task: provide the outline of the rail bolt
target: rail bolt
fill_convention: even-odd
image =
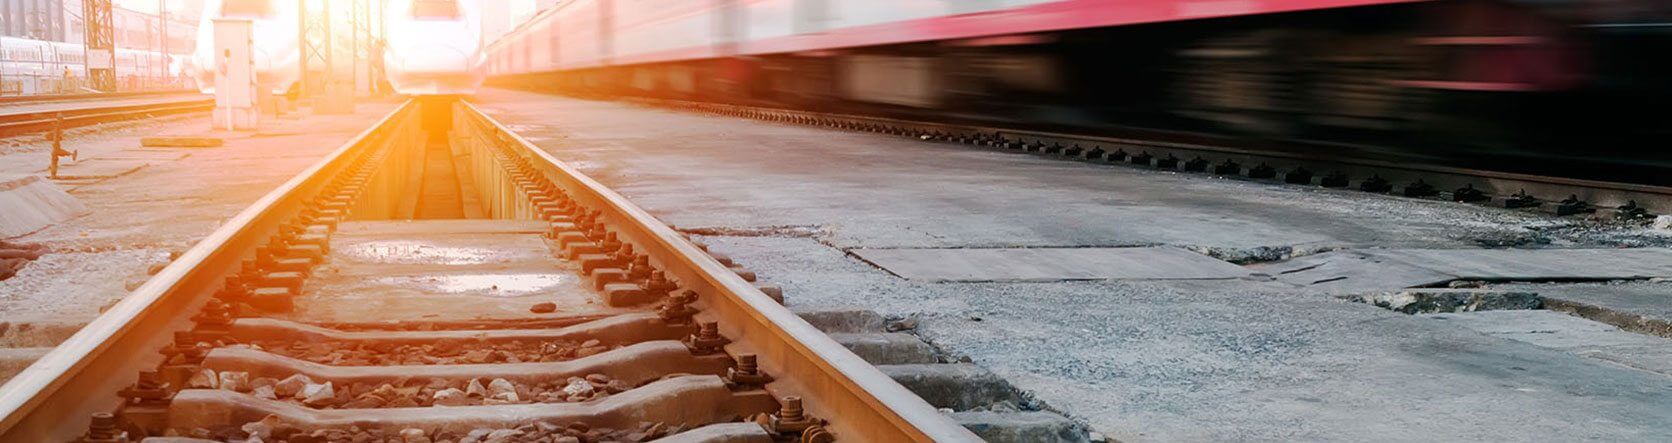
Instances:
[[[773,417],[776,431],[782,433],[800,433],[812,427],[820,424],[817,419],[805,414],[802,408],[802,399],[798,396],[786,396],[777,415]]]
[[[1404,188],[1404,195],[1408,197],[1426,197],[1438,194],[1438,191],[1431,185],[1420,179]]]
[[[170,360],[169,364],[184,365],[196,365],[202,362],[207,352],[198,346],[198,342],[194,333],[190,331],[175,331],[173,343],[158,351]]]
[[[1616,208],[1615,217],[1620,220],[1633,220],[1650,218],[1650,215],[1645,208],[1640,206],[1633,200],[1628,200],[1626,204]]]
[[[679,294],[672,294],[658,312],[660,318],[666,322],[672,324],[689,324],[691,318],[697,311],[688,305],[695,300],[695,291],[687,290]]]
[[[736,367],[728,370],[727,380],[736,385],[749,386],[759,386],[771,382],[772,378],[760,372],[755,354],[740,354],[735,357]]]
[[[835,436],[821,425],[815,425],[809,427],[803,432],[799,441],[802,443],[831,443],[835,441]]]
[[[1310,184],[1313,177],[1313,172],[1303,167],[1298,167],[1285,175],[1284,178],[1285,183],[1294,184]]]
[[[634,245],[627,243],[621,243],[612,255],[617,264],[623,266],[631,264],[635,257]]]
[[[1453,199],[1458,202],[1471,203],[1490,199],[1485,193],[1473,187],[1471,183],[1463,187],[1453,191]]]
[[[1131,155],[1122,148],[1117,148],[1115,151],[1111,152],[1104,157],[1104,161],[1109,162],[1121,162],[1126,160]]]
[[[1199,156],[1198,156],[1183,164],[1183,171],[1194,172],[1205,172],[1209,166],[1209,162],[1205,159]]]
[[[1377,175],[1373,176],[1360,183],[1360,190],[1365,192],[1380,193],[1384,193],[1391,192],[1393,186],[1387,180],[1382,178]]]
[[[650,265],[648,255],[640,254],[634,256],[628,270],[628,278],[635,281],[648,279],[655,271]]]
[[[1523,208],[1540,206],[1542,204],[1536,198],[1528,194],[1523,188],[1515,194],[1505,199],[1504,204],[1506,208]]]
[[[705,355],[717,353],[721,351],[723,346],[730,341],[718,333],[718,326],[716,322],[710,321],[699,323],[699,330],[687,339],[687,344],[695,355]]]
[[[1222,175],[1233,175],[1241,173],[1241,165],[1227,158],[1225,161],[1213,167],[1212,172],[1213,174]]]
[[[118,391],[118,395],[125,400],[120,410],[122,419],[138,430],[146,434],[157,435],[165,432],[168,422],[169,405],[173,394],[169,389],[169,385],[164,383],[159,373],[152,371],[139,372],[139,377],[135,384],[128,388]]]
[[[219,299],[211,298],[206,303],[198,315],[190,318],[197,326],[196,330],[200,333],[207,334],[216,338],[223,336],[229,332],[233,317],[226,304]]]
[[[130,441],[126,434],[118,430],[118,422],[113,414],[106,412],[91,413],[91,420],[86,434],[81,441],[89,443],[122,442]]]
[[[1320,185],[1329,188],[1343,188],[1349,185],[1349,177],[1344,173],[1339,171],[1335,171],[1323,177],[1320,181]]]
[[[1558,216],[1563,216],[1584,213],[1593,213],[1597,210],[1586,202],[1579,200],[1576,195],[1571,195],[1559,202],[1556,208],[1556,212]]]

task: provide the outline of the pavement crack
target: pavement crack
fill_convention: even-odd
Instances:
[[[675,228],[678,232],[694,235],[732,237],[776,237],[799,238],[816,238],[825,232],[819,225],[774,225],[761,227],[711,227]]]

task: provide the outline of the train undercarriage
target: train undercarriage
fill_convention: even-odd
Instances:
[[[1665,181],[1652,169],[1627,171],[1616,168],[1622,162],[1669,160],[1656,145],[1672,131],[1653,121],[1654,104],[1672,99],[1672,87],[1651,80],[1672,77],[1672,63],[1654,55],[1672,53],[1672,34],[1661,28],[1618,27],[1585,21],[1561,8],[1540,9],[1511,2],[1466,1],[1402,4],[838,50],[615,67],[501,78],[499,84],[577,93],[673,98],[927,120],[955,119],[1082,131],[1127,128],[1211,133],[1249,139],[1320,142],[1368,152],[1400,152],[1388,160],[1445,155],[1457,166],[1485,168],[1532,155],[1548,159],[1539,168],[1591,169],[1569,174],[1644,182]]]

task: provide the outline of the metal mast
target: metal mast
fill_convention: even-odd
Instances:
[[[300,94],[305,100],[321,94],[331,74],[333,58],[331,47],[332,43],[330,5],[332,0],[317,0],[321,7],[319,11],[313,11],[308,8],[309,0],[297,0],[299,4],[299,34],[301,41],[301,54],[300,67],[301,71]],[[323,67],[323,76],[313,74],[313,67]]]
[[[372,55],[371,11],[370,6],[371,0],[351,0],[353,34],[352,38],[354,58],[352,80],[356,94],[363,92],[369,92],[371,88],[371,73],[372,67],[370,62]]]
[[[111,0],[83,0],[83,21],[85,25],[85,64],[91,88],[101,91],[114,92],[117,86],[117,78],[114,61],[115,52],[113,22],[113,12]]]

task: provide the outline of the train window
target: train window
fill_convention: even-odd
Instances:
[[[234,17],[269,17],[275,14],[271,0],[224,0],[221,12],[223,16]]]
[[[458,18],[459,14],[458,5],[456,0],[413,0],[412,5],[412,17],[422,19],[449,19]]]

